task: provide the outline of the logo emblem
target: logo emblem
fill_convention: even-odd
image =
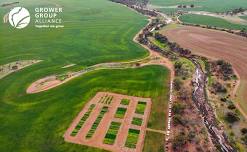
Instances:
[[[9,13],[9,22],[14,28],[21,29],[26,27],[30,22],[30,14],[28,10],[23,7],[16,7],[12,9]]]

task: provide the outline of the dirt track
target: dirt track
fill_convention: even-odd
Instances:
[[[237,97],[242,102],[238,102],[241,109],[239,109],[247,115],[247,67],[246,69],[247,61],[247,40],[246,38],[220,31],[204,29],[197,27],[182,26],[184,27],[179,27],[175,29],[164,30],[163,33],[172,41],[176,42],[183,47],[190,49],[193,53],[205,56],[209,58],[222,59],[226,60],[232,64],[234,68],[237,72],[240,77],[241,84],[238,92]]]

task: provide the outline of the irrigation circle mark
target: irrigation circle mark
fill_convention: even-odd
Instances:
[[[30,22],[30,14],[28,10],[26,8],[22,7],[16,7],[12,9],[9,13],[9,22],[14,28],[21,29],[26,27]]]

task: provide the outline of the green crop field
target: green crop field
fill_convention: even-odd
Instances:
[[[164,134],[157,133],[155,132],[147,131],[146,134],[144,148],[143,152],[163,152],[165,151],[164,146],[165,145],[161,142],[164,142],[165,136]]]
[[[195,6],[195,8],[191,8],[183,9],[184,10],[203,11],[216,12],[222,12],[227,11],[238,8],[242,7],[247,6],[247,1],[245,0],[150,0],[150,4],[155,6],[159,6],[160,7],[156,7],[160,10],[167,13],[172,12],[174,12],[179,9],[177,8],[169,8],[169,6],[185,5],[189,5],[194,4]]]
[[[197,24],[213,26],[217,27],[230,29],[237,30],[247,29],[247,25],[234,24],[227,21],[226,20],[214,17],[202,15],[188,14],[184,15],[183,14],[180,18],[180,20],[186,23]]]
[[[33,17],[34,7],[44,6],[48,7],[58,5],[63,6],[63,17],[65,28],[55,29],[40,29],[34,28],[33,21],[27,28],[19,30],[11,28],[8,24],[1,24],[0,29],[0,65],[18,60],[27,59],[41,59],[43,61],[12,74],[0,80],[0,151],[7,152],[35,152],[39,151],[50,152],[86,152],[90,152],[105,151],[99,149],[65,142],[63,136],[72,121],[77,115],[88,101],[99,91],[106,91],[119,93],[129,95],[152,98],[152,111],[149,119],[148,126],[155,129],[165,129],[165,119],[167,104],[169,93],[169,71],[161,66],[148,66],[136,69],[114,70],[104,70],[94,71],[74,79],[56,88],[36,94],[26,94],[27,87],[33,82],[48,75],[61,74],[70,71],[80,70],[84,67],[104,62],[125,61],[144,57],[148,55],[146,51],[140,46],[134,43],[132,40],[136,33],[148,22],[147,18],[121,5],[104,0],[86,0],[80,1],[72,0],[68,1],[62,0],[45,0],[41,1],[35,0],[19,0],[19,6],[23,6],[28,9]],[[0,15],[3,16],[11,9],[0,7]],[[66,69],[61,68],[62,66],[73,63],[77,65]],[[0,4],[8,1],[0,0]]]
[[[42,71],[61,72],[58,67],[73,63],[77,64],[74,69],[98,63],[114,61],[123,61],[136,58],[140,58],[146,56],[148,53],[132,41],[133,36],[148,22],[145,17],[135,12],[130,10],[123,6],[106,0],[88,0],[78,1],[74,0],[68,1],[63,0],[61,1],[54,0],[51,2],[47,0],[42,1],[34,0],[21,0],[19,6],[25,6],[30,12],[32,17],[34,17],[34,8],[40,6],[54,6],[57,4],[63,6],[63,19],[65,28],[55,29],[39,29],[34,27],[33,22],[27,28],[20,30],[13,29],[9,24],[2,24],[0,27],[1,38],[0,36],[0,64],[4,64],[13,61],[24,59],[40,59],[44,60],[42,64]],[[4,16],[8,12],[10,8],[0,8],[0,16]],[[4,44],[4,42],[11,42],[11,44]],[[1,3],[6,2],[1,0]]]
[[[44,151],[48,152],[61,151],[71,152],[75,151],[79,152],[90,151],[101,151],[101,150],[79,145],[64,142],[63,135],[72,121],[81,109],[83,105],[99,91],[108,91],[136,96],[150,97],[153,99],[152,110],[153,110],[150,117],[149,124],[152,128],[163,128],[165,123],[164,110],[167,104],[168,89],[169,71],[159,66],[149,66],[137,69],[115,70],[103,70],[92,72],[77,78],[63,85],[49,91],[32,95],[25,94],[25,88],[29,83],[28,77],[29,79],[36,67],[34,66],[11,75],[0,81],[0,95],[1,99],[0,106],[0,122],[2,122],[0,126],[0,150],[8,152],[13,151],[28,151],[32,152],[39,151]]]

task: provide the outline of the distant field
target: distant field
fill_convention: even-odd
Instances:
[[[184,14],[186,15],[182,15],[179,19],[182,21],[186,23],[198,24],[205,25],[214,26],[222,28],[232,29],[237,30],[247,29],[247,25],[243,25],[235,24],[229,22],[223,19],[215,17],[208,16],[202,15],[188,14]]]
[[[234,100],[235,103],[239,105],[243,113],[247,114],[247,101],[246,103],[247,95],[247,71],[245,66],[247,63],[247,47],[246,38],[232,34],[215,30],[204,29],[199,27],[182,26],[175,29],[170,29],[163,32],[170,40],[178,43],[181,47],[189,49],[194,53],[200,55],[215,59],[223,59],[231,63],[234,69],[236,70],[240,77],[240,86],[238,89],[237,97]]]
[[[190,9],[183,9],[186,10],[206,11],[215,12],[221,12],[234,9],[237,8],[247,6],[247,1],[245,0],[150,0],[150,4],[161,7],[158,9],[164,12],[174,12],[179,9],[175,8],[166,8],[167,6],[184,5],[189,5],[193,4],[197,7]]]
[[[38,6],[55,6],[56,3],[62,6],[64,11],[63,17],[65,28],[59,29],[38,29],[31,25],[24,29],[20,30],[15,30],[8,24],[1,24],[0,29],[1,36],[0,39],[1,44],[0,47],[0,64],[22,59],[28,59],[32,58],[45,60],[43,61],[44,66],[52,68],[54,71],[54,66],[61,66],[74,63],[80,66],[92,65],[97,63],[114,61],[127,60],[136,58],[140,58],[148,54],[146,51],[132,41],[133,36],[148,22],[145,17],[120,5],[111,2],[107,0],[88,0],[78,1],[74,0],[68,1],[63,0],[59,1],[55,0],[51,2],[47,0],[43,1],[33,0],[21,0],[19,6],[25,6],[31,12],[32,18],[34,15],[34,8]],[[11,8],[0,8],[0,16],[4,16],[9,10]],[[4,44],[7,42],[11,42],[11,44]]]
[[[247,20],[247,16],[240,16],[240,18]]]
[[[158,133],[154,132],[147,131],[146,134],[145,142],[144,147],[144,148],[143,152],[163,152],[165,151],[164,147],[164,143],[165,135],[163,134]]]

